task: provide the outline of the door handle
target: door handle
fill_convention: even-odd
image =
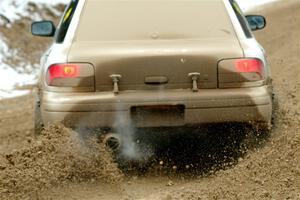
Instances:
[[[168,83],[168,78],[165,76],[149,76],[145,77],[145,83],[148,84],[164,84]]]

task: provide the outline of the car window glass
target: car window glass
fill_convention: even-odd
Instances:
[[[224,4],[222,1],[201,0],[177,1],[161,1],[145,0],[141,1],[137,0],[130,0],[122,1],[118,0],[100,1],[92,0],[94,1],[86,1],[81,16],[74,41],[95,41],[138,40],[149,40],[158,39],[162,40],[216,38],[229,38],[234,39],[236,35]]]
[[[70,24],[74,14],[76,8],[78,3],[78,0],[72,0],[68,7],[67,8],[60,24],[58,28],[57,34],[56,37],[56,42],[58,43],[62,43],[64,40]]]
[[[240,23],[244,33],[247,38],[252,38],[252,34],[249,28],[248,27],[247,22],[240,7],[239,6],[236,2],[237,1],[231,0],[230,2]]]

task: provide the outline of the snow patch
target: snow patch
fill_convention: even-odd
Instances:
[[[36,83],[36,73],[29,74],[25,73],[20,73],[18,72],[10,66],[5,63],[5,60],[13,58],[16,54],[16,50],[13,50],[9,49],[7,45],[2,38],[3,38],[0,33],[0,87],[0,99],[23,95],[29,92],[30,91],[21,90],[17,90],[16,88]],[[27,66],[23,69],[29,68],[32,66]]]
[[[31,3],[39,8],[46,8],[50,9],[53,13],[57,15],[62,14],[53,7],[60,4],[66,4],[71,0],[50,0],[52,1],[46,0],[1,0],[0,3],[0,26],[7,25],[8,27],[17,20],[19,20],[24,17],[26,17],[36,21],[41,20],[41,19],[40,15],[36,13],[30,12],[28,5]]]

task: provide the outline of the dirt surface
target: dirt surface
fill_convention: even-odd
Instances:
[[[33,95],[0,102],[0,199],[59,199],[63,200],[76,199],[86,199],[90,200],[103,199],[111,200],[116,199],[174,200],[201,199],[300,199],[300,67],[300,14],[300,0],[286,0],[264,8],[257,11],[267,16],[268,24],[266,29],[256,33],[256,37],[266,49],[272,69],[275,88],[280,106],[276,111],[275,123],[270,135],[262,135],[251,127],[240,125],[213,126],[191,130],[176,130],[166,134],[158,142],[154,136],[147,139],[160,146],[152,146],[157,148],[148,168],[141,170],[121,173],[112,162],[110,155],[100,143],[94,147],[82,142],[77,134],[59,125],[51,125],[37,140],[33,136],[32,129]],[[165,136],[172,134],[171,138]]]
[[[40,137],[33,140],[29,139],[27,141],[31,144],[26,147],[14,151],[0,155],[0,180],[0,194],[2,194],[4,199],[32,198],[39,197],[40,190],[59,184],[66,182],[72,182],[83,181],[94,182],[98,180],[110,183],[115,183],[121,181],[123,176],[111,157],[109,152],[105,150],[105,145],[98,142],[96,138],[85,141],[76,133],[57,124],[47,127]]]

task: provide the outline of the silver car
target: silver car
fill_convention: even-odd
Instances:
[[[196,125],[206,123],[242,122],[267,125],[272,121],[272,79],[263,48],[255,39],[251,31],[263,29],[266,24],[265,17],[256,15],[244,16],[237,3],[233,0],[103,0],[72,0],[68,5],[57,29],[50,20],[32,23],[32,34],[39,36],[54,37],[54,43],[42,58],[36,121],[37,129],[50,122],[60,121],[69,127],[109,128],[114,129],[125,121],[135,127],[167,127]]]

